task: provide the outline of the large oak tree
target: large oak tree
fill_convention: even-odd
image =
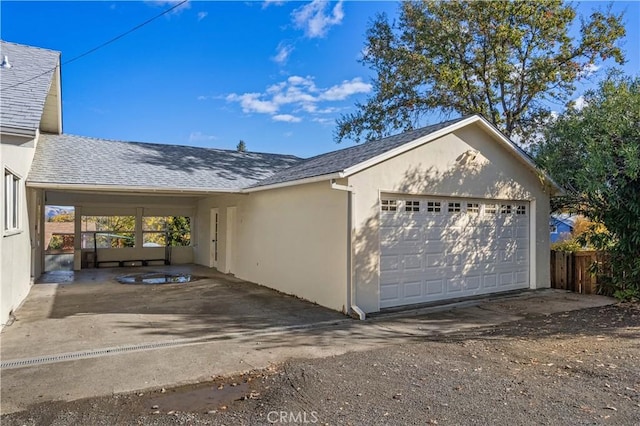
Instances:
[[[399,130],[408,130],[420,125],[425,114],[432,112],[467,114],[482,114],[508,136],[526,137],[548,118],[550,111],[548,101],[566,103],[573,92],[575,83],[588,75],[595,65],[611,57],[620,64],[625,58],[617,43],[625,34],[621,16],[607,11],[595,11],[589,18],[580,20],[578,39],[572,38],[570,31],[577,16],[575,8],[558,0],[533,1],[415,1],[401,3],[399,21],[391,23],[385,15],[379,15],[369,27],[362,62],[375,72],[374,93],[364,104],[358,103],[356,113],[343,115],[337,122],[336,140],[352,139],[358,142],[382,137]]]

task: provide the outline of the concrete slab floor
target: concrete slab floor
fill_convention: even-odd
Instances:
[[[348,319],[340,314],[294,298],[202,268],[189,266],[184,269],[207,277],[197,287],[192,285],[144,286],[126,286],[111,282],[114,274],[129,273],[123,269],[97,271],[94,276],[79,276],[70,285],[36,286],[18,314],[18,321],[2,332],[2,362],[86,350],[93,351],[70,361],[53,357],[48,361],[24,367],[1,369],[1,413],[19,411],[34,403],[52,400],[65,400],[186,384],[260,368],[292,358],[321,357],[369,349],[385,345],[424,340],[426,337],[473,327],[485,327],[527,317],[612,304],[615,300],[597,296],[586,296],[554,290],[526,292],[501,298],[492,298],[380,316],[364,322]],[[107,350],[118,347],[127,349],[120,352]],[[147,347],[136,349],[132,346],[147,343]]]

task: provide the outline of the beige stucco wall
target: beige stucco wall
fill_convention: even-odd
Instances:
[[[0,216],[2,239],[0,246],[1,271],[0,276],[0,324],[4,325],[9,317],[10,312],[16,309],[28,294],[31,284],[31,248],[30,226],[27,203],[27,192],[24,185],[34,154],[35,139],[28,140],[0,134],[0,166],[3,178],[0,196],[2,201]],[[20,190],[20,217],[19,228],[17,232],[7,233],[4,230],[5,216],[4,205],[5,189],[4,182],[4,169],[8,169],[23,180]]]
[[[211,267],[211,250],[210,215],[212,207],[219,210],[218,256],[218,270],[229,272],[242,279],[253,282],[341,311],[345,310],[346,303],[347,255],[347,193],[331,189],[328,182],[317,183],[236,195],[213,197],[200,202],[198,206],[198,242],[195,262]],[[229,218],[229,214],[234,215],[235,221]],[[235,231],[228,229],[235,226]]]
[[[349,177],[348,182],[354,189],[354,278],[357,305],[366,312],[379,311],[379,271],[378,266],[380,246],[378,222],[379,212],[379,193],[384,192],[513,200],[526,200],[531,202],[532,221],[531,226],[532,245],[530,250],[531,288],[549,287],[549,235],[548,228],[549,206],[549,189],[544,187],[539,178],[521,159],[509,152],[478,125],[473,124],[372,167]],[[469,149],[476,149],[480,153],[474,161],[463,164],[459,157]]]

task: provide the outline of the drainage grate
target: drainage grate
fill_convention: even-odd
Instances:
[[[338,320],[331,320],[314,323],[283,326],[276,326],[258,330],[250,330],[217,334],[206,336],[180,339],[162,342],[156,342],[90,350],[67,353],[48,355],[38,357],[4,361],[0,362],[0,369],[9,369],[27,367],[61,362],[105,356],[121,354],[131,352],[166,348],[208,343],[215,341],[233,339],[233,338],[266,336],[288,332],[294,332],[309,329],[319,329],[326,328],[342,324],[351,321],[350,319],[340,319]]]
[[[132,345],[110,348],[104,348],[100,349],[67,353],[15,360],[0,362],[0,369],[8,369],[32,366],[81,359],[97,357],[108,355],[112,355],[143,350],[155,349],[178,346],[183,346],[190,343],[183,341],[170,341],[145,344]]]

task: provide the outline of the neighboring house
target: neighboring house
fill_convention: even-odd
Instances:
[[[62,131],[60,80],[60,53],[56,52],[2,41],[0,45],[0,119],[0,164],[4,178],[1,192],[2,206],[0,217],[2,224],[2,240],[0,244],[0,323],[4,324],[10,314],[24,300],[30,288],[32,277],[37,277],[42,272],[43,262],[42,240],[36,237],[42,234],[42,192],[27,189],[25,184],[41,131],[59,135]]]
[[[578,215],[563,213],[559,214],[551,214],[549,222],[550,238],[550,242],[553,243],[570,238],[574,228]]]
[[[82,216],[135,216],[135,247],[98,249],[98,258],[118,260],[156,258],[163,248],[143,246],[144,217],[175,215],[191,217],[191,246],[173,247],[172,262],[202,264],[345,313],[377,312],[381,309],[520,289],[549,287],[549,197],[561,190],[535,166],[530,158],[481,116],[472,115],[306,159],[283,155],[104,140],[56,133],[41,135],[27,182],[28,189],[51,205],[75,206],[75,269],[80,269],[88,249],[82,247]],[[43,236],[36,231],[33,239],[42,240]]]

